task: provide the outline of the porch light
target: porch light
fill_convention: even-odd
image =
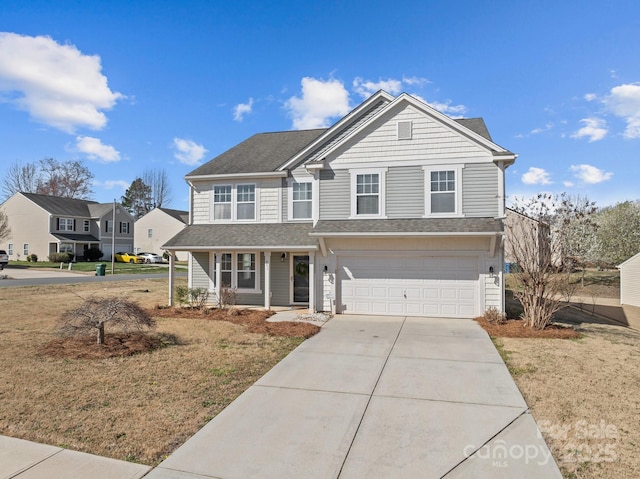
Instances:
[[[284,262],[286,258],[286,254],[287,253],[283,252],[280,257],[280,261],[283,262]]]

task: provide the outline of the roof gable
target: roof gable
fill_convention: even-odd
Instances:
[[[175,219],[187,225],[189,220],[189,215],[187,211],[171,209],[158,207],[157,209],[162,212]]]

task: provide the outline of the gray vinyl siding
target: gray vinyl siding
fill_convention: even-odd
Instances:
[[[421,218],[424,214],[424,208],[425,174],[423,170],[420,166],[414,166],[410,167],[401,167],[389,168],[386,177],[386,213],[389,218]]]
[[[192,252],[192,288],[206,288],[208,291],[210,286],[209,277],[210,269],[209,252]]]
[[[346,170],[333,170],[329,169],[320,171],[320,219],[347,219],[350,215],[351,208],[350,203],[350,173]]]
[[[288,184],[286,179],[282,177],[281,182],[281,196],[282,200],[281,209],[281,214],[282,222],[288,222]]]
[[[483,163],[481,164],[466,164],[463,170],[462,175],[463,215],[467,216],[476,217],[489,217],[498,215],[498,203],[499,199],[497,195],[499,191],[498,182],[499,169],[494,163]]]

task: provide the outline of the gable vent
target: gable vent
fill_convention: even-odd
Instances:
[[[405,140],[412,139],[412,121],[398,121],[397,126],[397,130],[398,140]]]

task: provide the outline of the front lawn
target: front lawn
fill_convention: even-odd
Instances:
[[[168,264],[138,264],[122,263],[116,262],[114,265],[114,274],[160,273],[168,271]],[[111,261],[103,262],[79,262],[71,263],[71,267],[72,271],[81,272],[91,272],[95,273],[97,264],[102,264],[106,265],[106,275],[111,274]],[[18,261],[9,261],[9,267],[16,268],[47,268],[60,269],[60,263],[56,263],[43,261],[34,262]],[[176,267],[177,270],[185,270],[187,265],[177,264]],[[66,270],[69,266],[69,263],[63,263],[62,268]]]
[[[140,279],[135,281],[8,288],[0,297],[0,336],[3,340],[0,353],[0,434],[124,460],[156,465],[198,430],[293,349],[304,340],[293,331],[294,336],[276,336],[272,330],[259,332],[251,325],[241,324],[247,317],[233,317],[234,322],[213,319],[214,315],[193,316],[155,307],[166,301],[167,279]],[[92,355],[93,359],[75,359],[84,355],[55,350],[57,321],[63,311],[78,305],[86,298],[94,295],[127,297],[156,312],[157,333],[165,347],[127,357],[113,357]],[[179,286],[187,282],[183,279],[177,279]],[[283,328],[278,334],[288,334]],[[110,339],[107,325],[107,344]]]

